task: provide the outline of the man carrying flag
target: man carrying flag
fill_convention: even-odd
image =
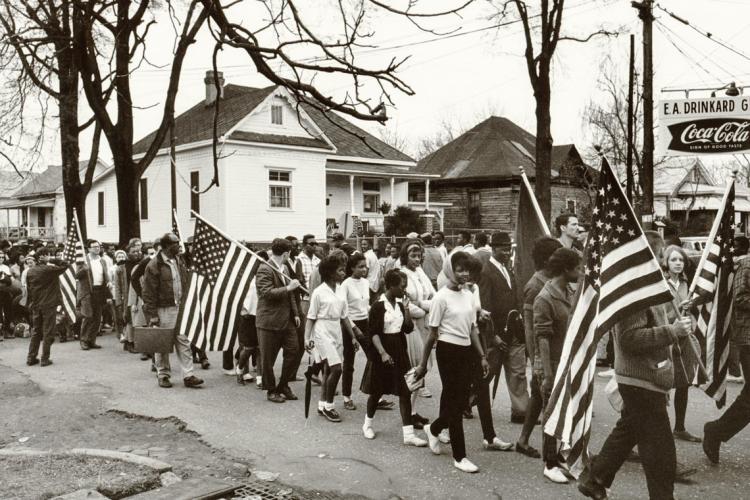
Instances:
[[[620,418],[596,459],[580,475],[578,488],[584,495],[598,499],[607,499],[605,488],[610,486],[617,472],[635,445],[639,446],[651,498],[672,499],[676,463],[675,448],[666,407],[668,393],[674,381],[670,346],[680,337],[690,334],[691,321],[681,317],[671,325],[667,323],[665,305],[671,303],[672,296],[657,260],[665,244],[657,232],[643,233],[620,185],[607,162],[603,158],[592,227],[588,238],[584,274],[578,293],[578,299],[571,315],[553,390],[546,411],[545,433],[561,440],[568,453],[567,463],[574,473],[588,457],[587,447],[590,434],[597,342],[606,331],[614,330],[617,382],[624,404]]]

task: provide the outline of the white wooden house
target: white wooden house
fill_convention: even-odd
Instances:
[[[276,87],[254,88],[222,83],[218,124],[219,148],[219,186],[202,193],[213,177],[212,137],[215,94],[211,72],[206,77],[206,98],[175,118],[177,201],[178,218],[183,232],[193,234],[192,209],[237,239],[262,242],[281,236],[311,233],[320,238],[354,215],[360,217],[365,226],[378,231],[383,225],[383,214],[379,213],[379,206],[386,201],[393,207],[408,204],[408,182],[418,180],[428,183],[435,175],[413,172],[416,162],[405,154],[389,146],[333,112],[324,113],[307,105],[297,106],[295,100],[285,89]],[[171,228],[171,202],[169,141],[165,140],[157,156],[142,176],[140,192],[141,234],[144,239],[154,239]],[[110,169],[95,179],[87,201],[88,231],[91,236],[103,241],[118,241],[118,213],[114,173]],[[152,140],[153,132],[134,145],[134,158],[142,157]]]

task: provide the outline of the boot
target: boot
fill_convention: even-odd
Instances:
[[[428,445],[427,441],[417,437],[414,433],[414,428],[411,424],[407,426],[403,426],[403,441],[405,445],[409,445],[419,447],[424,447]]]

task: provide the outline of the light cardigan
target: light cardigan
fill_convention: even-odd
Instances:
[[[419,319],[424,317],[429,310],[432,299],[436,292],[430,280],[419,266],[413,271],[404,266],[401,269],[408,278],[406,292],[410,300],[409,306],[409,310],[413,318]]]

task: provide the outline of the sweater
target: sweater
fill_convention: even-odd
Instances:
[[[635,313],[617,323],[614,328],[615,364],[615,373],[618,384],[628,385],[666,394],[674,385],[674,374],[671,345],[677,340],[677,329],[668,323],[666,306],[662,304]]]

